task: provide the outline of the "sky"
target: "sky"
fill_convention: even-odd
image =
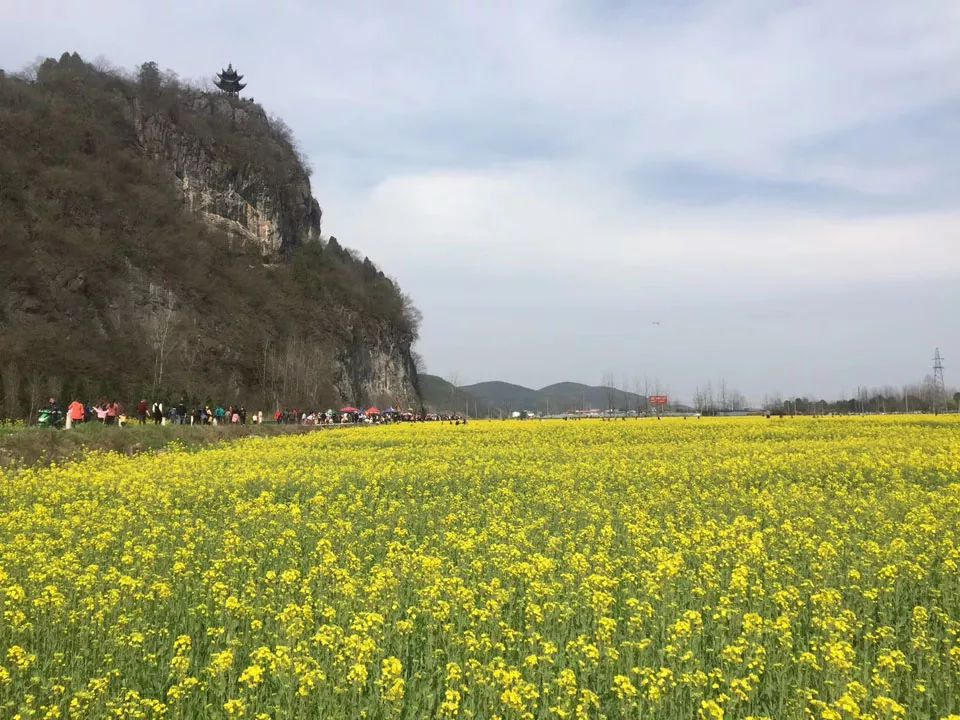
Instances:
[[[229,61],[245,75],[249,94],[290,125],[313,169],[313,190],[324,211],[324,231],[376,261],[412,298],[424,316],[418,348],[428,371],[467,383],[498,379],[535,387],[566,380],[596,384],[606,376],[634,388],[645,379],[678,398],[689,398],[697,385],[722,379],[757,403],[764,395],[853,396],[857,387],[917,383],[929,372],[935,346],[941,347],[948,385],[960,383],[960,4],[953,0],[802,0],[486,2],[185,2],[0,0],[0,67],[12,71],[67,50],[128,69],[148,59],[204,84]]]

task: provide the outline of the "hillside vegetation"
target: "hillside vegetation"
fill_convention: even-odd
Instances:
[[[187,397],[251,403],[318,403],[381,401],[375,390],[391,384],[375,376],[373,357],[387,356],[398,385],[415,394],[416,374],[409,348],[417,335],[417,313],[400,289],[371,262],[331,241],[319,241],[320,208],[310,194],[308,175],[285,126],[251,102],[189,88],[146,63],[134,79],[99,70],[66,53],[59,61],[46,60],[30,79],[0,75],[0,328],[0,417],[23,417],[45,394],[90,398]],[[258,208],[274,224],[277,243],[266,247],[222,228],[237,227]],[[206,184],[198,189],[210,205],[202,215],[187,212],[184,193],[177,190],[186,172],[197,172]]]

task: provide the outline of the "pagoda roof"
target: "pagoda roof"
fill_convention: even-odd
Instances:
[[[239,81],[243,80],[243,75],[238,74],[230,63],[226,69],[219,72],[214,83],[221,90],[228,93],[238,93],[247,86]]]
[[[229,92],[238,92],[246,87],[246,84],[234,81],[224,80],[217,80],[214,84],[222,90]]]

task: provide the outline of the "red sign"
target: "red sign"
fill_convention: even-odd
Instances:
[[[655,395],[648,398],[650,404],[654,405],[658,405],[662,406],[668,404],[668,397],[665,395]]]

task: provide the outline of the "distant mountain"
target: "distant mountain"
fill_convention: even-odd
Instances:
[[[432,375],[420,374],[420,387],[425,406],[434,410],[463,410],[469,401],[472,415],[497,416],[523,410],[546,413],[568,412],[580,409],[607,409],[634,410],[647,408],[644,396],[608,387],[587,385],[571,382],[561,382],[536,390],[519,385],[500,381],[482,382],[457,388],[442,378]]]
[[[469,406],[469,415],[484,417],[497,413],[486,403],[480,401],[470,393],[465,392],[448,381],[438,376],[427,374],[420,374],[419,379],[421,395],[424,406],[428,411],[441,412],[452,412],[463,413]]]
[[[640,395],[610,387],[602,386],[589,386],[584,384],[571,382],[561,382],[543,388],[537,392],[545,400],[549,400],[551,409],[557,408],[561,411],[572,410],[583,408],[635,410],[646,408],[646,399]]]
[[[489,406],[507,411],[518,410],[537,410],[540,397],[537,391],[518,385],[500,381],[490,381],[464,386],[462,390]]]

